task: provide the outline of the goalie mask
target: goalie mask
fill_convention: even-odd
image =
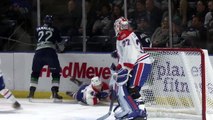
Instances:
[[[129,24],[128,19],[124,18],[125,17],[120,17],[120,18],[116,20],[114,24],[114,28],[116,36],[118,35],[120,31],[127,29],[129,29]]]
[[[92,87],[93,86],[97,86],[102,84],[102,81],[98,78],[100,77],[93,77],[91,80]]]

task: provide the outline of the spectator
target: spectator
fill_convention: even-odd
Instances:
[[[187,28],[187,30],[182,33],[182,37],[184,38],[185,42],[184,47],[191,47],[202,48],[206,48],[206,28],[203,26],[202,17],[198,15],[194,15],[192,19],[192,23],[191,26]]]
[[[122,16],[123,16],[123,9],[122,11],[121,6],[117,5],[113,5],[112,8],[111,20],[114,21]]]
[[[203,22],[204,22],[205,16],[207,12],[207,8],[206,10],[207,6],[206,8],[206,2],[202,0],[198,0],[200,1],[197,1],[196,10],[194,14],[192,15],[196,15],[200,16],[200,17],[202,21]],[[192,17],[192,19],[193,19],[193,18]]]
[[[132,27],[135,29],[137,29],[137,24],[139,24],[140,20],[146,16],[146,15],[145,0],[138,0],[135,5],[135,11],[134,11],[131,13],[130,13],[129,17],[128,17],[131,22]]]
[[[139,34],[143,33],[149,36],[153,35],[152,34],[152,29],[146,17],[144,17],[139,20],[141,21],[138,21],[137,28],[135,31],[137,33],[141,33]]]
[[[61,29],[62,33],[62,35],[66,35],[70,36],[77,35],[78,33],[78,28],[80,27],[81,17],[81,13],[79,13],[79,9],[77,9],[76,2],[76,0],[69,0],[68,3],[67,7],[68,9],[68,15],[67,13],[65,17],[63,17],[63,25]]]
[[[210,21],[213,17],[213,0],[211,0],[208,2],[208,6],[209,12],[207,12],[206,16],[205,14],[205,19],[204,23],[205,27],[207,27]]]
[[[113,0],[90,0],[91,6],[91,10],[94,11],[95,14],[100,14],[101,13],[100,9],[101,9],[103,5],[107,4],[112,5],[112,3],[115,1]]]
[[[138,0],[128,0],[127,3],[127,11],[128,13],[132,13],[135,9],[135,5],[137,1],[140,1]]]
[[[182,23],[181,19],[177,16],[174,16],[172,22],[172,39],[173,47],[183,47],[184,42],[185,42],[183,38],[181,37],[182,31],[182,24],[180,23]]]
[[[93,26],[92,30],[92,34],[95,35],[105,35],[103,36],[109,35],[109,31],[111,27],[112,23],[112,21],[110,15],[111,8],[110,8],[109,4],[104,4],[101,9],[101,11],[100,15],[98,15],[96,20]]]
[[[8,44],[3,48],[8,51],[9,50],[21,51],[32,50],[34,46],[32,45],[28,45],[32,43],[31,38],[31,36],[29,35],[33,34],[32,26],[31,11],[31,6],[29,2],[25,0],[12,0],[12,1],[5,15],[5,17],[9,20],[10,24],[12,20],[13,21],[12,24],[14,28],[14,29],[10,35],[10,38],[15,39],[19,42],[8,42]],[[22,44],[25,43],[27,44]]]
[[[122,10],[120,5],[118,5],[114,4],[112,7],[111,21],[113,22],[114,21],[124,15],[122,14],[124,13],[123,10]],[[111,24],[111,29],[109,31],[109,35],[111,38],[115,36],[115,33],[113,28],[113,24]]]
[[[213,53],[213,44],[212,46],[213,40],[213,0],[210,0],[208,3],[209,12],[208,12],[205,17],[205,21],[204,24],[206,29],[207,27],[207,39],[208,43],[207,46],[208,44],[208,49],[210,53]]]
[[[156,29],[151,38],[152,46],[155,47],[168,47],[169,41],[169,29],[168,16],[164,17],[161,23],[161,26]]]
[[[162,15],[161,10],[157,8],[154,4],[154,1],[152,0],[146,0],[146,16],[150,25],[151,30],[151,34],[153,34],[154,30],[161,25],[160,24],[162,17],[161,19]]]
[[[12,0],[12,2],[7,12],[7,17],[11,19],[9,20],[16,20],[18,25],[20,25],[25,29],[23,30],[27,30],[25,31],[33,30],[28,28],[32,27],[31,21],[33,21],[29,18],[31,18],[31,7],[30,3],[27,2],[29,1],[23,0]]]

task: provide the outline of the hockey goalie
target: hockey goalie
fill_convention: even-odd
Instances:
[[[119,120],[128,119],[146,119],[147,117],[146,109],[138,107],[140,103],[137,99],[141,97],[139,91],[146,81],[151,71],[151,65],[154,61],[150,55],[150,54],[146,53],[143,48],[139,39],[135,33],[129,29],[129,24],[127,19],[123,17],[120,17],[120,18],[116,20],[114,24],[114,28],[116,35],[117,38],[116,43],[116,51],[118,61],[118,65],[116,67],[115,74],[114,72],[113,77],[115,81],[115,86],[117,86],[118,87],[114,87],[116,94],[116,98],[118,102],[118,106],[116,106],[114,110],[114,114],[115,118]]]

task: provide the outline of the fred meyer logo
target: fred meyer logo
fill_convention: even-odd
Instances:
[[[109,67],[102,67],[88,66],[88,64],[86,63],[79,63],[75,62],[75,63],[70,62],[68,66],[65,66],[61,68],[61,76],[65,78],[72,76],[74,76],[78,78],[86,78],[90,79],[95,76],[99,76],[103,78],[104,79],[109,79],[110,77],[110,71]],[[51,77],[51,73],[49,68],[48,67],[44,67],[43,69],[42,67],[41,74],[40,78],[41,77]]]

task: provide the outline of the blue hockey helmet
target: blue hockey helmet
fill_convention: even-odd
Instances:
[[[44,19],[44,24],[51,25],[52,25],[53,21],[53,16],[51,15],[46,15]]]

